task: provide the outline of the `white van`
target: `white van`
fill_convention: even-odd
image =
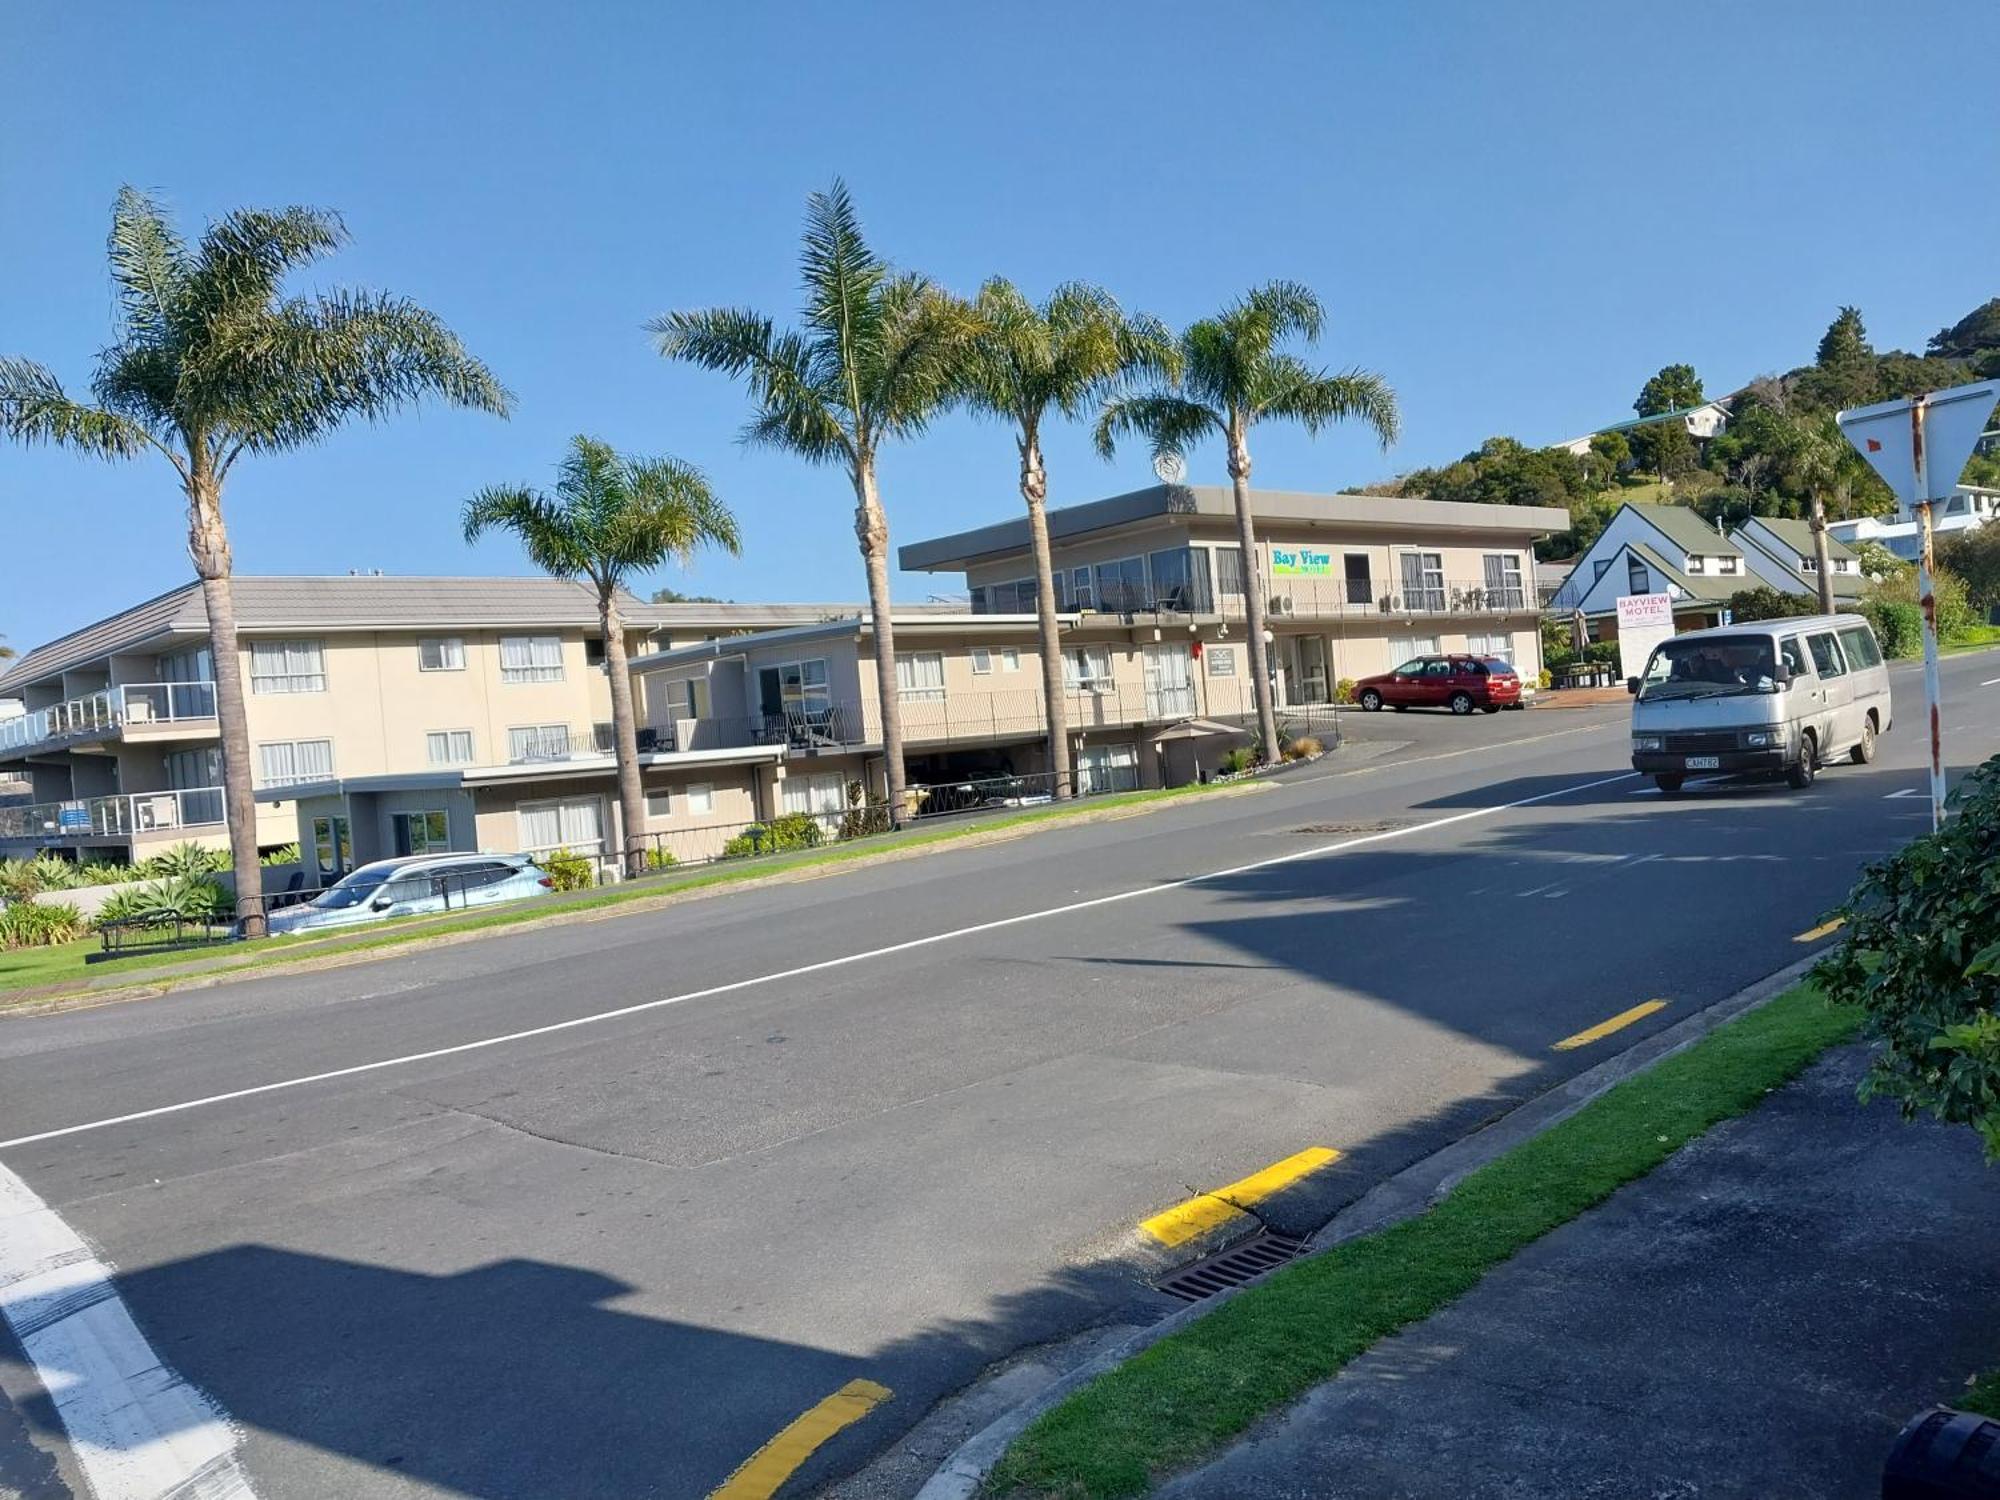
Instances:
[[[1768,620],[1677,635],[1654,649],[1643,676],[1627,682],[1635,698],[1632,732],[1633,769],[1651,775],[1663,792],[1677,792],[1690,775],[1736,773],[1783,775],[1795,789],[1811,786],[1818,767],[1842,753],[1859,765],[1874,759],[1877,738],[1892,726],[1890,686],[1881,651],[1868,622],[1854,614]]]

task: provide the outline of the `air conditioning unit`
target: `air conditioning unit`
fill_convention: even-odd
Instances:
[[[1270,612],[1274,614],[1287,615],[1293,613],[1291,596],[1273,596],[1270,602]]]

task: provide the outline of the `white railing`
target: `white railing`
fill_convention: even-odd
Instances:
[[[138,836],[152,833],[222,826],[226,821],[224,792],[221,786],[123,794],[0,808],[0,839],[27,839],[54,844],[70,839]]]
[[[0,753],[24,750],[43,743],[121,730],[128,725],[213,719],[216,712],[214,683],[208,682],[124,684],[0,721]]]

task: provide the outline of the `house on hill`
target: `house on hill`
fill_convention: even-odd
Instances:
[[[1578,558],[1567,580],[1550,601],[1549,612],[1566,618],[1581,612],[1595,640],[1608,640],[1616,637],[1617,599],[1626,595],[1660,593],[1671,595],[1677,628],[1686,630],[1719,624],[1726,601],[1737,592],[1757,585],[1741,547],[1687,507],[1628,503],[1619,508],[1591,548]]]

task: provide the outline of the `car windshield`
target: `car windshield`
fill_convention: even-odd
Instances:
[[[323,910],[343,910],[362,904],[371,899],[389,879],[392,871],[363,869],[347,875],[315,899],[310,905]]]
[[[1648,664],[1640,696],[1646,700],[1705,697],[1776,689],[1776,658],[1771,637],[1758,635],[1737,637],[1708,637],[1668,641],[1657,648]]]

